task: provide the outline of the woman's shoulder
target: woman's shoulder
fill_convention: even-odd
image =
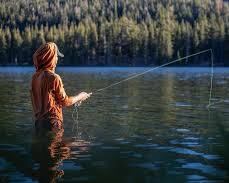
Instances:
[[[45,76],[51,79],[55,80],[56,79],[61,80],[60,76],[57,74],[53,72],[47,71],[45,71]]]
[[[46,72],[44,73],[46,78],[51,82],[57,81],[60,82],[58,81],[62,82],[61,77],[57,74],[53,72],[48,71],[44,71]]]

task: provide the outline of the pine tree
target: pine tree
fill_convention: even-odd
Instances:
[[[98,40],[98,36],[96,24],[90,21],[89,26],[88,40],[89,44],[89,53],[92,59],[95,60],[97,47]]]
[[[102,58],[99,59],[99,64],[105,65],[106,64],[105,61],[105,57],[107,53],[107,44],[106,31],[106,27],[105,23],[102,23],[100,27],[99,26],[98,42],[98,55],[102,57]]]
[[[146,24],[144,23],[143,22],[140,26],[140,36],[139,36],[141,39],[141,48],[144,60],[144,65],[148,65],[148,49],[149,33],[148,28]]]
[[[24,33],[23,31],[22,36],[23,42],[21,48],[22,46],[22,59],[24,62],[32,64],[31,61],[31,60],[33,60],[28,58],[32,58],[32,35],[30,26],[28,26],[27,28],[26,26]]]
[[[161,1],[153,0],[116,0],[112,1],[90,0],[55,0],[43,1],[11,0],[9,1],[0,1],[0,27],[4,33],[1,36],[1,41],[5,46],[5,51],[0,51],[0,57],[5,59],[10,64],[15,63],[15,57],[21,65],[26,62],[32,63],[31,57],[35,50],[43,43],[47,41],[53,41],[57,43],[65,54],[65,63],[74,65],[85,64],[97,64],[97,58],[105,56],[105,60],[104,64],[121,64],[119,65],[139,64],[143,65],[153,63],[159,64],[176,56],[179,50],[180,55],[185,55],[212,47],[219,64],[226,63],[229,58],[228,50],[229,4],[227,1],[219,0],[208,0],[204,1],[200,0],[187,1],[181,0],[165,0]],[[201,54],[201,58],[195,57],[198,61],[197,63],[203,62],[205,56]],[[21,53],[16,53],[19,45],[21,48]],[[89,62],[92,58],[93,63]]]
[[[7,48],[7,44],[4,31],[1,27],[0,30],[0,49],[1,47],[0,52],[0,64],[6,64],[7,62],[7,54],[6,50]]]
[[[19,29],[13,29],[12,34],[11,32],[12,36],[12,46],[11,44],[12,52],[13,60],[15,64],[18,64],[18,60],[20,60],[21,55],[21,51],[20,51],[21,49],[22,39]]]

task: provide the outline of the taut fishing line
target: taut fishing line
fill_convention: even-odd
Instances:
[[[212,106],[214,104],[219,103],[219,102],[211,103],[212,97],[213,84],[214,70],[214,66],[213,53],[212,49],[208,49],[201,51],[178,59],[177,59],[167,63],[161,65],[156,67],[151,68],[147,70],[137,74],[135,74],[122,80],[111,84],[105,87],[96,90],[91,94],[95,94],[110,88],[120,84],[127,81],[143,75],[147,73],[163,67],[177,62],[198,55],[208,52],[210,52],[211,56],[211,76],[210,83],[209,98],[207,107],[208,111],[211,105]],[[72,115],[72,116],[74,123],[72,129],[73,132],[76,127],[76,138],[78,138],[80,137],[79,130],[78,111],[78,109],[80,105],[81,104],[77,103],[75,104],[74,105],[74,109]],[[219,101],[221,102],[223,101]]]
[[[177,62],[181,60],[182,60],[198,55],[206,52],[210,52],[211,53],[212,61],[213,62],[213,58],[212,49],[206,49],[208,50],[204,50],[197,53],[186,56],[175,60],[164,64],[156,67],[154,67],[138,74],[133,75],[129,77],[118,82],[112,84],[103,88],[97,90],[93,92],[92,93],[94,94],[102,91],[117,85],[129,80],[130,80],[137,77],[145,74],[152,71],[169,65]],[[213,68],[213,63],[212,65]],[[212,71],[213,73],[213,70]]]

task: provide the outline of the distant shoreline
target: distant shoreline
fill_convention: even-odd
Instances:
[[[57,67],[156,67],[161,65],[159,65],[127,65],[95,65],[68,65],[58,64]],[[185,64],[172,64],[165,67],[211,67],[210,63],[194,64],[189,64],[183,63]],[[33,65],[27,64],[0,64],[0,67],[33,67]],[[229,67],[229,65],[228,65],[224,63],[214,63],[214,67]]]

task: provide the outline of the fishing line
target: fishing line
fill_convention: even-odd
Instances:
[[[133,75],[120,81],[113,83],[105,87],[95,90],[95,91],[91,93],[94,94],[98,93],[115,86],[127,81],[143,75],[147,73],[163,67],[166,66],[170,65],[179,61],[186,59],[186,60],[191,57],[202,54],[208,52],[210,52],[211,56],[211,76],[210,83],[209,98],[207,108],[210,109],[208,108],[214,104],[215,103],[211,103],[212,98],[213,82],[214,71],[213,67],[214,67],[213,53],[212,49],[208,49],[201,51],[178,59],[177,59],[167,63],[161,65],[156,67],[154,67],[140,73],[136,74]],[[73,132],[76,126],[77,129],[77,138],[79,135],[79,130],[78,113],[79,103],[75,103],[77,104],[74,104],[74,109],[72,115],[72,116],[74,123],[72,129]],[[75,116],[74,113],[76,113],[76,117],[73,116]]]
[[[216,104],[224,102],[226,102],[222,99],[220,100],[219,101],[210,103],[207,107],[208,108]]]
[[[80,132],[79,127],[79,107],[81,103],[76,103],[73,105],[74,107],[72,114],[72,118],[74,122],[72,127],[72,131],[73,133],[76,128],[75,136],[74,137],[76,141],[81,141],[83,133],[84,131],[85,136],[90,140],[91,140],[91,136],[89,135],[88,134],[84,129],[83,131],[81,130]]]
[[[181,60],[183,60],[197,55],[207,52],[209,52],[210,50],[211,54],[211,58],[212,56],[212,49],[208,49],[206,50],[201,51],[197,53],[196,53],[180,58],[164,64],[156,67],[154,67],[138,74],[133,75],[127,78],[120,81],[107,86],[103,88],[101,88],[93,92],[92,93],[94,94],[102,91],[117,85],[129,80],[130,80],[137,77],[145,74],[152,71],[169,65],[177,62]],[[213,58],[212,57],[212,61],[213,63]],[[213,66],[213,65],[212,63],[212,68]]]
[[[208,111],[211,105],[214,105],[212,104],[211,103],[212,96],[213,82],[214,70],[214,66],[213,53],[212,49],[210,49],[211,53],[211,74],[210,85],[209,100],[207,107]]]
[[[79,136],[79,126],[78,115],[79,117],[78,112],[78,107],[79,107],[77,103],[76,104],[75,102],[74,107],[72,114],[72,118],[74,122],[72,128],[72,132],[74,132],[75,127],[76,129],[76,138],[80,137]]]

